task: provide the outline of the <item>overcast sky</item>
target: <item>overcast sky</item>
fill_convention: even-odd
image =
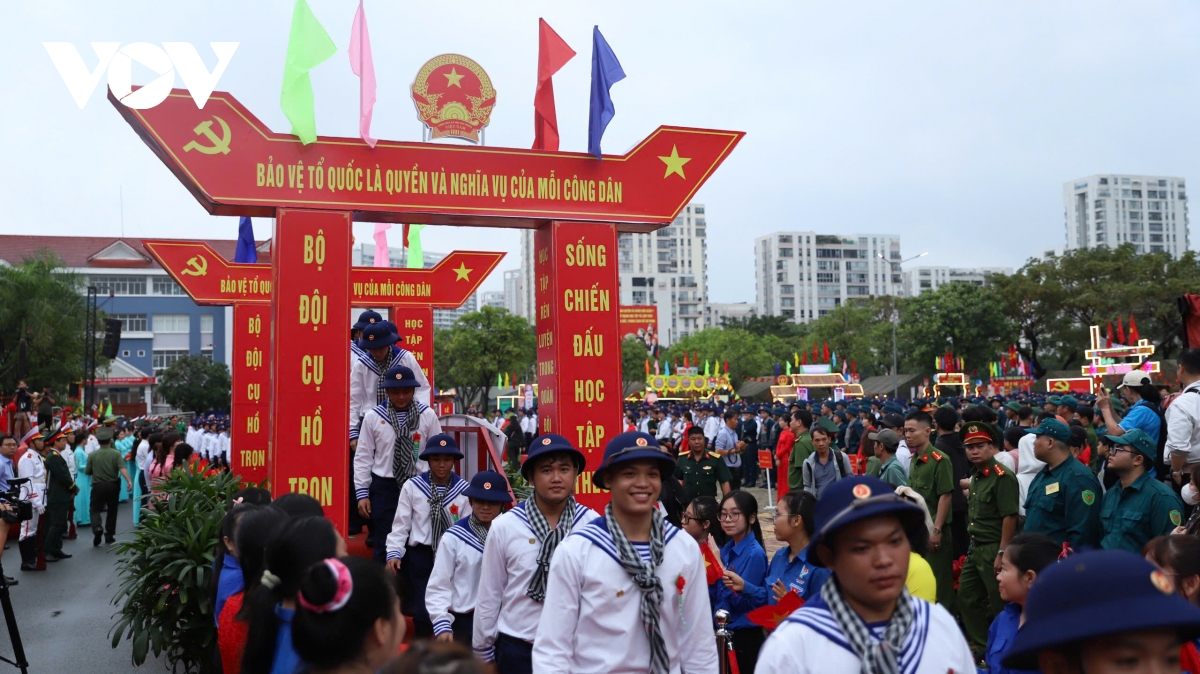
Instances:
[[[604,138],[605,152],[623,152],[662,124],[742,130],[748,135],[696,197],[707,206],[710,299],[754,302],[753,238],[781,229],[900,234],[905,257],[929,250],[928,265],[1019,266],[1028,258],[1064,244],[1062,183],[1097,172],[1145,173],[1197,179],[1200,145],[1196,91],[1200,90],[1200,5],[1189,2],[936,2],[574,1],[366,2],[379,90],[372,131],[379,138],[414,141],[422,135],[408,89],[421,63],[443,52],[463,53],[486,68],[499,95],[487,134],[488,145],[530,147],[539,17],[544,18],[579,54],[554,77],[562,150],[585,151],[592,26],[598,23],[629,77],[612,88],[617,113]],[[93,68],[92,41],[193,42],[210,69],[215,62],[208,41],[241,42],[220,83],[276,132],[290,129],[277,103],[293,1],[9,2],[0,30],[0,65],[5,94],[0,110],[0,233],[120,235],[119,193],[123,191],[125,236],[235,238],[237,219],[210,217],[139,140],[104,98],[106,78],[80,111],[40,43],[69,40]],[[313,71],[318,130],[322,135],[357,136],[358,82],[345,55],[357,0],[308,0],[340,52]],[[518,231],[432,227],[425,230],[426,250],[483,249],[509,252],[484,289],[502,289],[501,270],[519,267]],[[357,224],[357,241],[370,241],[371,224]],[[134,83],[148,82],[153,76],[135,64]],[[257,238],[270,236],[269,220],[256,221]]]

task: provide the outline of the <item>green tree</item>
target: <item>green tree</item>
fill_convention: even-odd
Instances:
[[[626,337],[621,344],[622,368],[622,377],[625,382],[639,382],[645,380],[645,366],[648,355],[645,343],[635,337]]]
[[[793,323],[790,318],[783,316],[765,316],[752,315],[740,318],[722,317],[720,328],[725,329],[740,329],[759,337],[772,335],[785,340],[803,336],[806,331],[806,325]]]
[[[24,378],[33,391],[48,386],[55,392],[65,392],[70,384],[83,380],[84,355],[87,342],[86,328],[87,308],[84,279],[64,269],[61,261],[47,249],[27,258],[15,266],[0,266],[0,326],[5,326],[0,332],[0,393],[11,394],[20,379]],[[21,372],[21,341],[25,342],[24,357],[25,372]],[[100,372],[106,367],[107,359],[102,359],[97,365]],[[66,395],[55,395],[62,405],[66,403]]]
[[[536,357],[536,340],[533,328],[525,319],[510,313],[504,309],[486,306],[478,311],[461,316],[452,327],[435,332],[435,382],[441,387],[453,387],[458,389],[465,404],[487,405],[487,390],[496,383],[498,373],[526,373],[532,370]]]
[[[897,298],[881,297],[845,303],[810,324],[806,346],[798,350],[811,356],[813,343],[822,350],[827,343],[830,351],[837,354],[839,372],[843,361],[854,361],[860,374],[865,377],[890,372],[892,360],[891,316]]]
[[[198,355],[189,355],[178,359],[164,370],[158,377],[158,391],[169,404],[177,409],[202,413],[207,410],[230,410],[232,381],[229,369],[225,364],[213,362],[206,357]]]
[[[747,377],[772,375],[774,360],[764,344],[766,340],[740,329],[709,328],[692,334],[680,340],[667,349],[664,359],[674,365],[683,361],[684,354],[697,355],[701,363],[707,360],[712,368],[723,369],[724,362],[728,362],[732,386],[736,388]]]
[[[990,278],[991,287],[998,300],[997,307],[1016,328],[1018,349],[1026,360],[1033,364],[1034,375],[1040,378],[1047,370],[1043,362],[1062,350],[1062,342],[1065,325],[1062,320],[1064,295],[1053,264],[1031,259],[1022,269],[1011,275],[995,275]]]
[[[1015,328],[996,307],[1000,301],[990,287],[958,282],[947,284],[904,302],[898,329],[900,343],[906,345],[905,366],[915,372],[932,372],[935,368],[935,358],[949,352],[963,359],[968,373],[986,372],[986,363],[993,361],[1015,339]]]

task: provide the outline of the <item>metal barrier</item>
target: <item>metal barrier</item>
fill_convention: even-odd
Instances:
[[[719,662],[719,674],[730,674],[730,660],[735,657],[731,632],[727,628],[730,613],[726,610],[717,610],[714,617],[716,625],[715,635],[717,643]]]

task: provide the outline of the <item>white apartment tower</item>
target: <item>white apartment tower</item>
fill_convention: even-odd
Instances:
[[[685,207],[671,224],[652,233],[619,233],[618,238],[620,305],[652,305],[657,307],[659,340],[664,347],[704,328],[707,304],[706,217],[704,204],[693,203]]]
[[[520,268],[503,272],[504,290],[504,308],[514,315],[526,317],[524,309],[525,304],[523,291],[524,285],[523,269]]]
[[[756,313],[760,316],[785,316],[797,323],[807,323],[830,312],[848,300],[866,298],[873,295],[903,295],[902,275],[898,265],[901,260],[899,236],[878,234],[827,235],[800,231],[784,231],[757,238],[755,242],[756,272]]]
[[[1063,183],[1065,219],[1065,250],[1114,247],[1127,243],[1132,244],[1137,252],[1167,252],[1177,259],[1189,248],[1186,187],[1184,178],[1136,175],[1098,174]]]
[[[941,286],[953,282],[965,282],[978,286],[986,284],[988,275],[1009,275],[1013,273],[1012,268],[1002,267],[961,268],[942,266],[921,266],[903,270],[903,276],[904,296],[914,297],[926,292],[936,290]]]

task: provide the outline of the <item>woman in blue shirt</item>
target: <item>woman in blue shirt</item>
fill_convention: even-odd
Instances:
[[[795,591],[800,598],[806,602],[812,597],[819,596],[822,585],[833,573],[828,569],[809,563],[810,540],[814,532],[815,510],[816,499],[811,494],[798,491],[787,493],[779,502],[774,518],[775,535],[777,540],[787,543],[787,547],[778,550],[772,559],[766,575],[765,585],[761,588],[755,588],[755,600],[775,605],[789,591]]]
[[[754,596],[766,596],[758,588],[765,587],[767,564],[756,499],[748,492],[737,490],[727,494],[721,502],[719,517],[722,530],[730,538],[721,551],[722,564],[727,568],[725,578],[717,587],[717,599],[713,610],[726,609],[730,614],[729,624],[739,671],[750,673],[754,671],[759,651],[765,640],[764,630],[748,620],[745,614],[766,604],[766,600],[758,601]]]
[[[1009,544],[1002,552],[1002,567],[997,577],[1001,598],[1009,602],[991,624],[984,660],[988,666],[987,674],[1036,674],[1036,670],[1015,670],[1004,667],[1001,663],[1013,644],[1017,632],[1024,620],[1023,611],[1029,588],[1043,569],[1056,561],[1062,552],[1062,547],[1044,534],[1024,533],[1013,537]]]

